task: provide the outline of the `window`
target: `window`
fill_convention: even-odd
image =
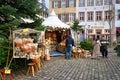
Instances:
[[[111,0],[105,0],[105,4],[108,5],[111,3]]]
[[[118,20],[120,20],[120,10],[118,10]]]
[[[110,15],[109,11],[105,11],[105,20],[109,20],[110,16]]]
[[[74,13],[70,13],[69,16],[69,21],[73,21],[75,18],[75,14]]]
[[[88,21],[92,21],[93,19],[93,12],[89,12],[87,13],[88,19]]]
[[[61,19],[64,23],[66,18],[65,15],[66,14],[63,14],[61,15]]]
[[[96,19],[97,21],[102,20],[102,13],[103,12],[99,11],[97,12],[96,13]]]
[[[120,0],[116,0],[116,3],[119,4],[120,4]]]
[[[54,8],[58,8],[59,4],[58,6],[58,1],[54,1]]]
[[[80,6],[85,6],[85,0],[79,0]]]
[[[61,3],[62,7],[66,7],[66,0],[62,0],[62,5]]]
[[[110,30],[109,29],[105,29],[105,33],[110,33]]]
[[[85,15],[84,12],[81,12],[79,13],[80,17],[80,21],[84,21],[85,16],[84,18]]]
[[[88,0],[87,3],[88,6],[93,6],[94,5],[94,1],[92,0]]]
[[[88,34],[91,33],[93,33],[93,30],[92,29],[88,29]]]
[[[103,5],[103,0],[96,0],[96,5],[101,6],[99,5]]]
[[[69,5],[70,7],[74,7],[74,0],[69,0]]]
[[[102,30],[100,29],[96,29],[96,33],[98,34],[101,34],[102,32]]]

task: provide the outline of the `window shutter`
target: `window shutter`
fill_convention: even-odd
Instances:
[[[74,0],[74,7],[76,7],[76,0]]]
[[[69,7],[69,0],[66,0],[66,7]]]
[[[61,1],[58,1],[59,7],[60,9],[61,7]]]
[[[69,13],[67,13],[66,16],[66,22],[70,21],[69,20]]]
[[[54,1],[52,1],[52,8],[54,8]]]

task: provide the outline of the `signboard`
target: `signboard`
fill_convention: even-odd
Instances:
[[[104,28],[104,26],[91,26],[91,28]]]
[[[9,69],[5,69],[5,74],[10,74],[11,72],[11,70]]]

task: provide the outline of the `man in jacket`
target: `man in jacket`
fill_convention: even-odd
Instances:
[[[102,57],[106,57],[106,59],[108,54],[107,47],[107,43],[105,39],[103,38],[101,41],[101,50],[100,48],[102,55]]]
[[[66,59],[70,59],[72,54],[72,48],[74,45],[74,41],[72,37],[70,36],[72,35],[68,35],[68,37],[66,39],[66,53],[65,57]]]

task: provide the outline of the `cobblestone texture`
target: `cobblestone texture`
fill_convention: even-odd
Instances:
[[[28,76],[26,76],[27,69],[26,71],[25,69],[23,70],[14,71],[13,74],[13,80],[120,80],[120,57],[117,57],[117,54],[115,52],[111,52],[111,50],[108,55],[108,58],[102,58],[102,57],[99,59],[82,58],[72,58],[69,60],[64,59],[64,56],[52,57],[50,61],[45,61],[45,64],[44,65],[39,72],[36,73],[34,77]]]

